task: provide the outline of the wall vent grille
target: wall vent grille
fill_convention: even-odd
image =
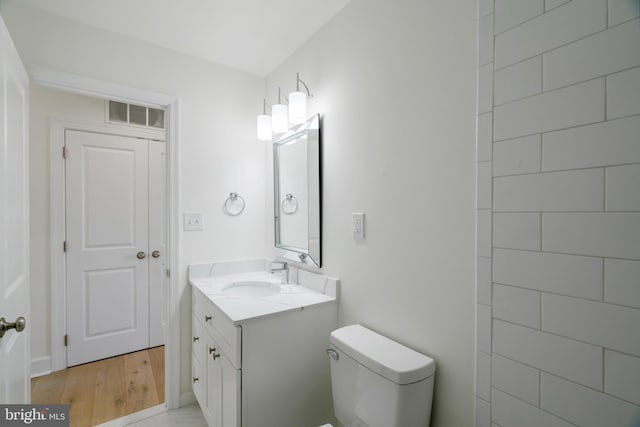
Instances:
[[[130,125],[139,126],[156,129],[165,129],[165,114],[164,110],[137,105],[124,103],[115,101],[107,101],[106,111],[107,121],[111,123],[125,124]]]

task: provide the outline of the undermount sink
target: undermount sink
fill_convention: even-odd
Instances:
[[[242,281],[230,284],[222,289],[223,293],[229,296],[256,297],[264,297],[276,294],[280,292],[281,288],[279,284],[263,281]]]

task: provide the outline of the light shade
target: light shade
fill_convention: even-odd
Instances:
[[[273,132],[281,133],[288,130],[288,120],[287,107],[282,104],[274,104],[271,109],[272,115],[272,128]]]
[[[289,93],[289,121],[294,124],[300,124],[306,121],[306,100],[307,96],[304,92],[297,91]]]
[[[270,116],[265,114],[257,115],[257,137],[259,140],[263,140],[267,141],[272,139],[272,121]]]

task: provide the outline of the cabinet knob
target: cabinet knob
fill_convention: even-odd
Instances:
[[[197,342],[199,339],[199,337],[194,336],[193,338],[193,342]]]
[[[205,322],[207,322],[211,320],[212,318],[213,317],[209,315],[205,315]]]
[[[212,357],[214,361],[215,360],[217,359],[221,356],[220,355],[219,353],[213,353]]]
[[[193,377],[193,383],[197,383],[199,380],[199,378],[197,377]]]
[[[210,354],[216,351],[216,348],[213,348],[209,347],[209,354]]]
[[[158,250],[154,250],[152,253],[152,257],[155,258],[161,257],[160,256],[160,252]]]

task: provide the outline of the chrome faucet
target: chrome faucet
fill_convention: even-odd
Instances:
[[[284,283],[288,283],[289,281],[289,270],[287,262],[277,261],[273,261],[270,265],[269,271],[270,273],[279,272],[283,272],[282,277],[284,281],[282,282]]]

